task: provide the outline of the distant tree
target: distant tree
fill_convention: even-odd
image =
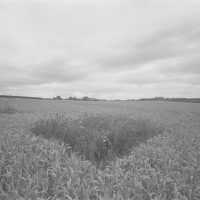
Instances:
[[[79,98],[70,96],[68,99],[71,100],[81,100]]]
[[[62,100],[62,97],[60,96],[56,96],[58,97],[53,97],[54,100]]]
[[[154,100],[164,100],[164,97],[155,97]]]
[[[86,96],[82,98],[82,101],[88,101],[90,99]]]

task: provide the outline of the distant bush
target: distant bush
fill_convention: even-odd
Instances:
[[[10,105],[5,105],[2,107],[0,107],[0,114],[14,114],[18,112],[18,110],[12,106]]]
[[[89,115],[85,114],[75,119],[61,117],[57,115],[53,118],[49,119],[41,119],[31,124],[30,129],[32,133],[38,136],[42,136],[47,139],[52,138],[69,145],[73,150],[85,156],[85,158],[97,164],[104,164],[108,161],[113,160],[117,156],[122,156],[130,152],[132,147],[146,141],[150,137],[160,134],[162,132],[162,128],[149,120],[143,119],[133,119],[125,115],[111,116],[113,115]]]
[[[62,97],[60,96],[56,96],[58,97],[53,97],[54,100],[62,100]]]

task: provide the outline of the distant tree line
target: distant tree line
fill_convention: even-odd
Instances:
[[[61,96],[57,96],[52,98],[48,98],[34,97],[22,96],[4,95],[0,95],[0,98],[13,98],[30,99],[34,99],[51,100],[67,100],[84,101],[106,101],[106,99],[101,99],[91,98],[87,96],[85,96],[81,98],[79,98],[71,96],[67,98],[62,98]],[[164,101],[181,102],[185,102],[200,103],[200,98],[171,98],[159,97],[155,97],[153,98],[142,98],[137,100],[135,99],[128,99],[125,101]],[[124,100],[116,99],[114,100],[111,101],[122,101]]]
[[[200,98],[169,98],[159,97],[155,97],[153,98],[142,98],[138,100],[141,101],[166,101],[181,102],[187,102],[200,103]]]
[[[51,98],[47,98],[35,97],[21,96],[5,95],[0,95],[0,99],[1,97],[4,98],[17,98],[30,99],[47,99],[47,100]]]
[[[81,98],[74,97],[70,96],[69,98],[64,99],[60,96],[56,96],[58,97],[53,97],[54,100],[69,100],[84,101],[97,101],[99,100],[95,98],[91,98],[87,96],[85,96]]]

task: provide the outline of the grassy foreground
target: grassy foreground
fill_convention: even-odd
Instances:
[[[7,132],[0,135],[0,161],[0,180],[1,184],[0,189],[0,196],[2,200],[13,199],[27,200],[30,199],[109,199],[147,199],[192,199],[196,200],[200,198],[200,153],[199,148],[200,138],[198,134],[194,135],[179,135],[171,133],[170,135],[166,133],[147,141],[147,144],[143,144],[136,148],[127,156],[121,159],[117,159],[103,170],[98,169],[89,161],[85,160],[76,154],[71,152],[71,149],[64,145],[60,145],[55,141],[50,141],[37,137],[21,133],[9,133]]]
[[[114,160],[107,164],[105,168],[101,169],[93,164],[93,160],[88,160],[79,153],[72,152],[72,149],[65,143],[61,143],[57,134],[49,135],[46,133],[55,133],[49,124],[56,123],[60,129],[61,136],[65,135],[66,127],[73,131],[69,133],[83,133],[78,125],[80,118],[75,119],[63,118],[64,119],[50,117],[48,120],[40,120],[33,112],[34,120],[30,123],[34,131],[28,134],[26,129],[22,128],[19,121],[20,117],[31,118],[31,114],[9,114],[4,112],[0,117],[1,121],[0,132],[0,200],[42,200],[47,199],[62,200],[83,200],[93,199],[96,200],[126,200],[130,199],[139,200],[200,200],[200,148],[199,119],[191,121],[187,131],[185,127],[179,131],[168,130],[161,134],[151,138],[147,139],[146,143],[138,145],[127,152],[125,147],[122,157],[118,155],[117,151],[113,151],[117,155]],[[128,117],[117,117],[113,118],[105,115],[97,115],[96,117],[88,115],[81,125],[91,134],[96,128],[96,122],[103,121],[100,130],[108,130],[109,134],[120,136],[122,129],[126,132],[138,130],[146,130],[144,124],[152,128],[152,134],[157,126],[149,126],[153,124],[147,120],[140,121],[142,125],[138,125],[138,121]],[[119,122],[122,123],[114,130],[108,125],[113,123],[117,126]],[[112,148],[122,139],[113,141],[111,136]],[[186,113],[189,119],[193,116]],[[125,144],[129,145],[128,140],[125,140]],[[40,133],[45,128],[45,134]],[[76,142],[74,148],[79,148]],[[123,124],[127,129],[121,128]],[[181,114],[180,120],[184,119]],[[176,113],[176,119],[179,114],[180,113]],[[4,120],[8,124],[3,124]]]

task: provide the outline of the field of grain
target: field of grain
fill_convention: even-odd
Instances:
[[[0,199],[4,200],[17,199],[23,200],[60,199],[108,199],[166,200],[170,199],[195,200],[200,199],[200,104],[194,103],[164,102],[154,101],[101,101],[91,102],[60,100],[40,100],[0,98]],[[108,148],[103,148],[107,139],[112,143]],[[86,139],[80,143],[83,134]]]

